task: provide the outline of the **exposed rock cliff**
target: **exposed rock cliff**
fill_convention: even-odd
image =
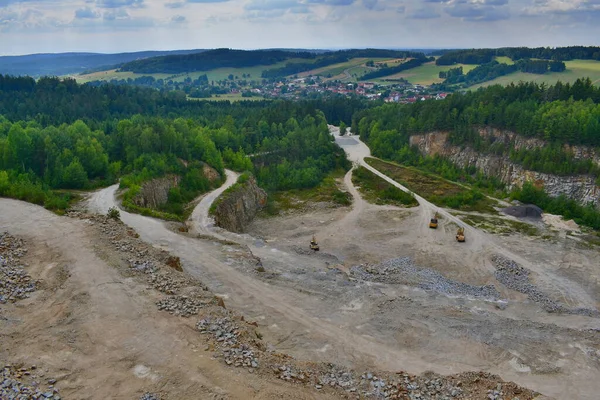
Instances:
[[[529,180],[539,187],[543,187],[549,195],[556,196],[563,194],[583,204],[593,203],[600,208],[600,187],[596,185],[594,177],[584,175],[562,176],[525,170],[521,165],[511,162],[508,158],[489,154],[481,154],[469,147],[462,148],[448,143],[448,132],[439,132],[410,136],[410,146],[417,146],[421,153],[425,155],[438,155],[448,159],[457,165],[463,167],[474,166],[488,176],[496,176],[510,188],[521,185]],[[547,145],[543,140],[520,137],[514,133],[488,128],[483,128],[478,132],[482,136],[493,136],[495,141],[503,143],[510,147],[530,149]],[[578,146],[566,146],[577,158],[589,158],[600,165],[600,155],[594,149]]]
[[[132,200],[134,204],[140,207],[156,209],[167,202],[170,189],[178,186],[181,180],[181,176],[172,174],[160,178],[156,178],[143,183],[139,192]],[[205,177],[212,183],[213,183],[221,178],[218,171],[206,164],[203,164],[202,171]],[[187,168],[187,163],[182,160],[182,164]]]
[[[134,204],[140,207],[151,208],[155,209],[167,202],[170,189],[179,185],[181,177],[176,175],[167,175],[167,176],[150,180],[143,184],[138,194],[132,200]]]
[[[242,184],[234,186],[233,190],[225,192],[219,200],[213,213],[216,225],[229,231],[241,233],[253,219],[261,208],[266,204],[267,198],[266,192],[257,185],[254,178],[250,178],[249,180]]]

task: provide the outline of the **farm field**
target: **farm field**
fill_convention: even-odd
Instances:
[[[591,60],[574,60],[565,62],[567,70],[561,73],[548,73],[544,75],[539,75],[520,72],[515,73],[473,86],[469,89],[476,89],[480,87],[485,87],[496,84],[505,85],[512,83],[517,83],[521,81],[533,81],[539,83],[554,84],[558,81],[565,83],[572,83],[581,78],[589,77],[595,85],[600,85],[600,62]]]
[[[301,77],[318,75],[332,79],[349,80],[355,81],[357,77],[364,75],[366,73],[374,70],[374,68],[366,67],[365,63],[369,61],[373,61],[376,63],[388,63],[389,66],[393,66],[403,61],[399,59],[381,58],[355,58],[345,62],[336,64],[308,71],[298,74]],[[347,70],[352,75],[357,75],[350,80],[343,72]]]
[[[457,64],[453,66],[439,66],[434,63],[436,62],[429,62],[418,67],[396,74],[380,78],[374,81],[385,83],[385,79],[395,79],[402,78],[407,79],[411,84],[429,85],[435,83],[440,83],[444,80],[439,78],[439,72],[443,71],[447,71],[452,68],[456,68],[462,66],[465,74],[474,68],[478,65]]]

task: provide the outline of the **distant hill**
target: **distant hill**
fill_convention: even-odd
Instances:
[[[153,57],[169,55],[181,55],[195,53],[200,53],[206,50],[199,49],[194,50],[158,51],[148,51],[125,53],[106,54],[98,53],[57,53],[35,54],[19,56],[0,56],[0,74],[22,76],[26,75],[35,77],[44,76],[60,76],[70,74],[77,74],[86,71],[93,70],[114,68],[124,63]]]
[[[271,65],[292,58],[313,59],[316,55],[308,51],[296,52],[280,50],[237,50],[221,48],[207,51],[200,53],[162,56],[142,59],[126,63],[120,67],[120,71],[139,73],[169,73],[173,74],[189,72],[204,71],[227,67],[242,68],[260,65]]]
[[[262,65],[272,65],[286,61],[295,61],[284,66],[263,72],[262,77],[267,78],[275,78],[295,74],[313,69],[347,61],[357,57],[396,57],[400,58],[413,57],[423,57],[422,53],[404,51],[377,49],[357,49],[323,52],[283,50],[272,49],[266,50],[252,50],[214,49],[202,53],[181,55],[172,55],[143,59],[127,63],[118,68],[122,72],[130,72],[141,74],[166,73],[170,74],[187,73],[201,71],[208,71],[220,68],[244,68]]]

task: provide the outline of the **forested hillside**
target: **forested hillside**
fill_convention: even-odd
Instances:
[[[241,102],[236,104],[192,102],[175,93],[162,93],[148,89],[111,86],[93,87],[78,85],[74,81],[45,78],[37,82],[31,79],[0,76],[0,143],[0,194],[28,200],[54,208],[66,208],[68,197],[55,194],[51,189],[83,189],[109,184],[121,176],[123,185],[135,192],[144,181],[167,174],[176,174],[182,177],[180,187],[169,194],[169,201],[161,211],[182,216],[184,203],[211,187],[202,167],[206,163],[222,174],[224,163],[237,170],[254,170],[262,184],[271,190],[310,187],[319,183],[330,170],[348,166],[342,151],[332,142],[324,115],[316,109],[316,104],[283,102]],[[245,153],[270,153],[276,149],[285,150],[260,159],[260,164],[254,167]]]
[[[261,65],[271,65],[290,60],[285,66],[268,69],[262,73],[262,78],[277,78],[295,74],[313,69],[344,62],[354,58],[425,58],[423,54],[418,52],[376,49],[346,50],[322,52],[275,50],[254,50],[250,51],[229,49],[216,49],[194,54],[178,55],[155,57],[126,63],[120,67],[120,71],[130,71],[136,73],[182,73],[200,71],[208,71],[220,68],[243,68]]]

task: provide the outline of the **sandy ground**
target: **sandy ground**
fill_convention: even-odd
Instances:
[[[163,393],[162,399],[249,399],[313,399],[330,396],[243,371],[232,371],[206,351],[206,337],[199,334],[192,325],[196,320],[180,318],[158,311],[154,303],[160,297],[143,282],[121,274],[123,260],[87,222],[80,220],[57,216],[37,206],[0,198],[0,227],[26,239],[28,274],[41,280],[41,288],[30,298],[14,304],[0,305],[0,364],[35,366],[48,379],[53,377],[63,399],[137,399],[145,392]]]
[[[258,322],[265,339],[275,350],[285,352],[301,360],[331,362],[359,370],[371,368],[419,373],[429,370],[444,374],[481,369],[558,399],[596,399],[600,384],[600,319],[579,315],[549,314],[522,294],[504,287],[495,278],[491,255],[500,254],[531,270],[533,283],[555,300],[570,306],[597,309],[600,305],[600,253],[565,238],[547,242],[539,238],[490,235],[465,225],[456,217],[416,196],[421,206],[411,209],[367,205],[352,185],[350,173],[343,180],[354,198],[353,207],[334,209],[320,206],[311,212],[255,221],[244,236],[213,228],[207,214],[215,192],[200,202],[192,217],[190,234],[176,233],[168,223],[121,211],[121,220],[136,230],[144,241],[181,257],[184,272],[200,280],[226,301],[227,306]],[[105,257],[99,257],[95,234],[81,221],[58,217],[37,207],[9,200],[0,200],[0,226],[36,244],[29,258],[33,272],[53,271],[51,265],[68,267],[70,278],[49,285],[52,301],[44,301],[44,292],[9,310],[21,324],[2,324],[3,344],[10,337],[10,346],[3,346],[1,355],[32,362],[33,354],[46,354],[45,360],[68,379],[69,371],[77,371],[75,382],[66,381],[75,398],[129,398],[158,383],[174,398],[219,398],[327,398],[322,394],[252,375],[234,375],[216,361],[202,355],[202,343],[188,322],[156,311],[153,298],[144,292],[145,285],[121,278]],[[505,307],[494,301],[430,292],[409,284],[388,284],[349,279],[347,273],[353,265],[377,263],[400,256],[411,256],[418,265],[438,271],[449,279],[476,285],[493,284],[509,306]],[[115,204],[116,185],[94,193],[88,204],[91,211],[104,213]],[[369,149],[355,137],[337,139],[352,160],[361,164]],[[54,329],[77,332],[77,347],[68,341],[63,345]],[[467,243],[460,245],[454,240],[456,225],[466,226]],[[319,238],[322,251],[316,255],[306,249],[313,233]],[[435,210],[442,214],[438,230],[427,229],[427,224]],[[141,378],[135,377],[136,365],[151,370]],[[266,272],[255,271],[258,256]],[[64,324],[63,312],[75,321]],[[236,180],[234,174],[228,174],[228,185]],[[85,303],[77,295],[85,292]],[[162,377],[153,384],[151,376]],[[90,386],[99,392],[90,394]]]

